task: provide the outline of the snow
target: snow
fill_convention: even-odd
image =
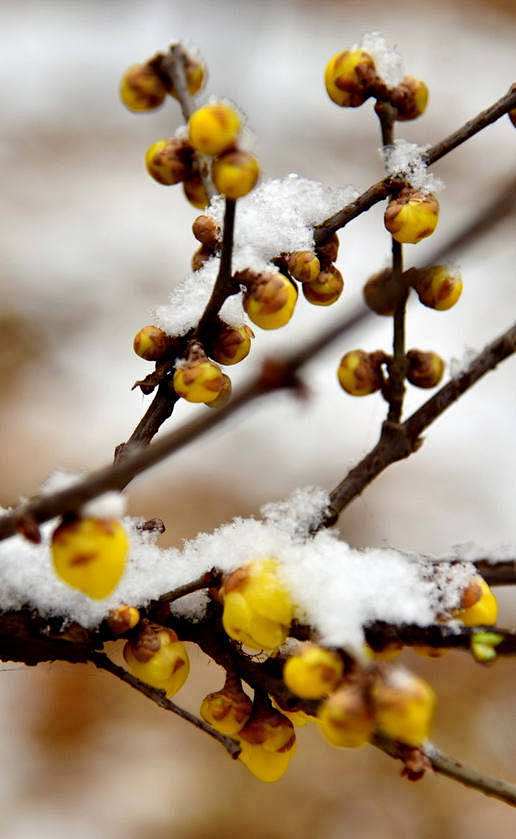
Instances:
[[[466,346],[461,357],[452,357],[449,362],[449,367],[450,375],[454,378],[464,373],[478,354],[478,350],[470,346]]]
[[[311,250],[314,246],[313,227],[354,199],[359,193],[351,187],[325,186],[318,182],[291,174],[286,177],[266,181],[237,204],[233,256],[233,271],[248,269],[256,271],[275,269],[270,261],[282,253],[298,250]],[[197,324],[208,301],[217,275],[220,259],[214,256],[198,272],[192,272],[174,288],[167,305],[159,307],[155,314],[155,323],[171,335],[184,335]],[[240,325],[245,322],[240,294],[231,297],[226,301],[220,313],[222,320],[231,325]],[[225,200],[218,196],[212,202],[207,212],[222,226]]]
[[[43,527],[43,544],[35,545],[18,536],[0,543],[0,607],[3,611],[27,606],[37,610],[42,617],[63,617],[89,628],[97,626],[110,610],[122,604],[144,606],[165,592],[184,584],[215,567],[226,573],[261,557],[274,556],[278,561],[278,572],[293,599],[296,619],[312,626],[323,644],[348,648],[360,654],[364,640],[363,627],[373,620],[428,625],[458,605],[461,592],[476,571],[470,563],[436,561],[385,548],[354,549],[339,539],[335,531],[324,529],[311,537],[310,530],[319,523],[328,505],[328,496],[321,488],[312,487],[296,491],[288,500],[264,505],[262,520],[238,518],[210,533],[202,533],[184,543],[181,549],[158,547],[156,534],[138,530],[139,519],[124,518],[131,545],[127,569],[116,591],[103,601],[93,601],[57,579],[51,565],[48,544],[53,527],[51,523]],[[173,612],[197,619],[204,613],[206,594],[200,591],[173,603]]]
[[[399,84],[405,75],[404,59],[395,47],[389,47],[385,39],[381,33],[375,31],[364,34],[361,42],[358,46],[354,46],[353,49],[361,49],[367,52],[374,60],[377,73],[389,87],[393,87]]]
[[[484,560],[489,563],[494,564],[515,560],[516,556],[516,544],[508,542],[491,544],[490,546],[482,546],[472,541],[457,544],[452,547],[452,556],[461,561],[468,561],[473,562],[477,560]]]
[[[444,189],[444,184],[440,179],[427,171],[427,167],[423,156],[430,146],[420,146],[400,138],[395,140],[392,145],[382,148],[380,152],[384,158],[387,175],[404,177],[412,187],[426,193],[434,193]]]

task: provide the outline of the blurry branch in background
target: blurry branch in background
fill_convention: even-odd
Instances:
[[[240,389],[228,405],[216,412],[208,412],[179,428],[164,435],[150,446],[132,451],[117,463],[91,473],[73,485],[51,494],[39,496],[0,517],[0,541],[27,527],[29,522],[38,525],[62,514],[76,512],[88,501],[106,492],[123,488],[135,477],[222,423],[258,398],[278,390],[289,389],[301,395],[305,392],[297,375],[300,368],[311,360],[342,334],[342,324],[338,324],[312,340],[306,341],[301,349],[279,361],[266,361],[261,372]],[[483,376],[516,351],[516,324],[496,339],[475,357],[464,371],[441,388],[402,424],[384,422],[378,443],[330,494],[330,512],[323,525],[333,524],[341,511],[389,465],[417,451],[421,444],[420,435],[429,425]],[[359,312],[355,317],[355,323],[362,319]],[[347,317],[346,322],[349,329],[350,322]]]

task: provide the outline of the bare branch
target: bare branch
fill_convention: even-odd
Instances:
[[[516,85],[513,85],[508,93],[492,105],[467,122],[459,129],[430,148],[423,157],[427,165],[431,165],[446,155],[516,107]],[[317,245],[323,243],[331,234],[336,232],[357,216],[366,211],[389,195],[397,192],[404,184],[398,180],[388,177],[376,183],[354,201],[324,221],[314,229],[314,237]]]
[[[171,45],[168,56],[162,56],[160,69],[169,78],[172,83],[182,110],[183,117],[186,123],[196,108],[195,102],[188,91],[185,73],[185,52],[181,43]],[[206,192],[210,200],[217,194],[212,181],[210,171],[210,159],[196,151],[194,156],[197,163],[197,167]]]
[[[237,741],[223,735],[199,718],[167,698],[164,691],[152,687],[138,679],[129,672],[109,659],[103,652],[93,652],[89,659],[97,668],[108,672],[141,693],[161,708],[177,715],[217,741],[225,748],[232,758],[236,759],[239,755],[241,750]]]
[[[225,205],[222,248],[218,275],[209,300],[194,333],[194,338],[198,338],[202,343],[203,338],[216,321],[219,312],[226,299],[240,290],[239,284],[234,281],[232,275],[232,260],[234,229],[236,208],[236,201],[226,198]]]
[[[493,778],[464,765],[456,759],[442,753],[434,744],[427,742],[419,751],[426,757],[431,764],[435,772],[446,776],[466,786],[477,790],[490,797],[495,798],[512,806],[516,806],[516,786],[505,781]],[[377,733],[372,743],[386,754],[405,763],[413,749],[405,745],[391,740]]]
[[[378,444],[348,474],[334,489],[330,496],[330,509],[327,519],[320,525],[334,523],[340,512],[366,488],[387,466],[408,456],[418,450],[422,442],[420,436],[427,427],[481,378],[516,351],[516,325],[513,325],[475,357],[464,372],[453,378],[441,388],[402,424],[384,423]]]

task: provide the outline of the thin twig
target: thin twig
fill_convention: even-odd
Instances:
[[[236,759],[240,753],[240,747],[237,741],[223,735],[201,719],[184,709],[166,697],[165,691],[151,687],[134,676],[129,672],[112,661],[102,652],[93,652],[89,659],[97,668],[108,672],[141,693],[161,708],[177,715],[217,741],[225,748],[232,758]]]
[[[194,333],[194,337],[202,341],[203,338],[215,322],[222,306],[228,297],[238,292],[240,288],[239,284],[234,281],[232,275],[232,259],[236,205],[236,201],[226,198],[224,215],[222,247],[218,274],[209,300]]]
[[[492,105],[467,122],[460,128],[430,148],[423,157],[427,165],[431,165],[516,107],[516,85],[513,85],[508,93]],[[397,192],[404,184],[395,178],[388,177],[373,185],[355,200],[324,221],[314,229],[314,236],[316,244],[322,244],[331,234],[336,232],[357,216],[366,211],[389,195]]]
[[[512,806],[516,806],[516,786],[508,782],[488,776],[476,770],[466,766],[457,760],[441,752],[434,744],[428,742],[418,750],[427,758],[436,772],[446,776],[466,786],[477,790],[490,797],[495,798]],[[405,762],[413,749],[405,745],[391,740],[377,733],[372,744],[391,757]]]
[[[188,91],[185,73],[185,53],[182,45],[178,43],[171,45],[168,55],[163,57],[161,64],[161,71],[168,75],[173,84],[176,95],[181,107],[183,118],[187,124],[196,107],[195,101]],[[210,171],[210,159],[196,151],[194,156],[197,163],[197,167],[206,192],[210,200],[217,194],[212,181]]]
[[[389,365],[389,381],[384,391],[389,403],[387,419],[393,423],[399,423],[402,415],[405,386],[406,361],[405,346],[405,327],[406,307],[409,294],[409,286],[402,280],[403,270],[403,249],[400,243],[391,236],[392,266],[392,280],[396,293],[397,300],[393,317],[393,352],[392,359]],[[375,109],[379,118],[384,152],[394,141],[394,127],[396,115],[395,107],[386,102],[378,102]],[[387,166],[387,157],[384,162]]]
[[[424,430],[481,378],[516,351],[516,325],[513,325],[475,357],[465,370],[441,388],[402,424],[384,423],[378,443],[348,474],[334,489],[330,495],[330,508],[327,518],[320,526],[334,522],[340,513],[386,468],[393,463],[407,457],[419,449],[422,442],[420,438]]]

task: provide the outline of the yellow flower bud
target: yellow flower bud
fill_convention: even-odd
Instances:
[[[366,305],[378,315],[389,316],[393,315],[398,301],[400,297],[400,289],[397,284],[393,282],[392,275],[392,270],[387,268],[375,274],[368,279],[363,288],[363,294]]]
[[[183,643],[179,641],[175,632],[151,623],[145,620],[141,622],[141,628],[137,635],[126,642],[124,649],[124,657],[130,672],[137,678],[151,686],[165,691],[167,696],[172,697],[178,692],[185,682],[189,673],[189,658]]]
[[[390,232],[394,239],[400,243],[416,244],[433,233],[438,223],[439,211],[439,204],[434,194],[428,194],[411,189],[404,189],[398,196],[391,199],[385,212],[384,221],[386,229]]]
[[[142,358],[148,361],[157,361],[162,359],[166,354],[171,344],[171,338],[164,331],[157,327],[152,325],[145,326],[136,334],[133,342],[134,352]]]
[[[322,306],[327,306],[332,304],[337,301],[343,291],[344,285],[343,277],[338,269],[334,266],[330,266],[326,269],[321,271],[316,279],[312,282],[305,282],[302,286],[304,296],[311,304]]]
[[[441,380],[443,375],[445,366],[444,362],[440,356],[433,352],[425,352],[420,350],[412,349],[407,352],[407,367],[406,376],[409,382],[417,387],[424,388],[432,388],[437,386]]]
[[[263,329],[276,329],[286,325],[292,316],[296,305],[298,293],[296,288],[290,280],[280,273],[271,272],[257,275],[249,285],[244,297],[244,309],[253,323]]]
[[[396,118],[399,121],[406,121],[415,119],[424,113],[428,103],[429,93],[427,85],[422,81],[415,78],[407,74],[398,86],[391,90],[390,95],[390,101],[397,111]]]
[[[403,644],[396,642],[388,643],[382,650],[374,650],[367,644],[364,645],[364,651],[365,655],[369,660],[382,662],[395,660],[400,655],[403,649]]]
[[[281,713],[271,707],[255,709],[240,733],[241,739],[254,745],[261,745],[267,752],[287,752],[292,749],[296,739],[293,724]]]
[[[316,717],[312,716],[301,710],[287,710],[281,707],[281,705],[274,699],[272,699],[273,706],[292,722],[295,727],[302,727],[308,724],[308,723],[316,721]]]
[[[192,206],[198,209],[204,209],[209,205],[210,200],[201,178],[198,176],[193,176],[183,182],[183,191],[187,199]]]
[[[315,281],[319,275],[321,268],[319,259],[315,253],[311,251],[296,251],[289,254],[287,258],[287,264],[289,273],[297,280],[302,283]]]
[[[187,90],[191,96],[195,95],[203,88],[206,78],[206,68],[202,62],[193,58],[190,54],[183,52],[184,62],[184,67]],[[169,92],[174,98],[178,98],[174,85],[171,85]]]
[[[217,334],[211,347],[210,354],[218,363],[225,365],[234,365],[246,358],[250,351],[251,347],[251,341],[254,335],[251,329],[246,325],[235,327],[223,324]]]
[[[257,779],[267,783],[272,783],[278,781],[287,771],[294,750],[285,753],[280,752],[272,753],[266,750],[260,745],[254,745],[241,739],[241,751],[239,759],[246,767]]]
[[[229,401],[231,397],[232,391],[232,384],[230,378],[226,374],[222,374],[223,378],[223,385],[221,390],[219,394],[216,399],[210,402],[204,403],[210,408],[215,409],[219,409],[225,406]]]
[[[103,599],[113,592],[120,580],[125,570],[129,546],[127,536],[121,523],[115,520],[92,518],[74,518],[62,522],[53,532],[51,543],[51,551],[54,569],[57,576],[66,583],[91,598],[97,600]]]
[[[337,258],[339,249],[339,240],[337,234],[333,233],[321,244],[317,245],[317,254],[321,262],[326,264],[335,262]]]
[[[214,219],[210,216],[204,215],[200,215],[194,220],[192,227],[192,231],[196,239],[204,246],[212,251],[216,250],[221,245],[220,234],[220,228]]]
[[[115,609],[111,610],[107,618],[107,622],[112,633],[117,635],[126,633],[137,625],[140,619],[140,614],[137,608],[127,605],[122,605]]]
[[[300,648],[299,652],[288,658],[284,666],[283,675],[285,683],[291,692],[304,699],[319,699],[332,692],[342,678],[343,668],[342,660],[336,653],[313,644],[305,644]]]
[[[223,611],[223,625],[226,632],[230,637],[253,649],[262,650],[275,650],[285,641],[293,617],[294,607],[289,593],[279,578],[277,572],[277,562],[274,558],[266,557],[237,570],[227,577],[220,591],[224,606]]]
[[[201,269],[214,255],[212,250],[203,245],[201,245],[194,253],[192,257],[191,264],[193,271],[197,271]]]
[[[167,93],[166,87],[150,63],[133,65],[124,74],[121,81],[119,91],[121,101],[130,111],[137,112],[147,111],[155,109],[162,105]]]
[[[159,183],[165,185],[173,185],[192,177],[193,150],[186,141],[175,138],[158,140],[149,147],[145,155],[145,165],[150,176]]]
[[[228,674],[224,687],[220,690],[206,696],[203,701],[200,710],[201,717],[218,731],[227,736],[234,736],[238,734],[247,722],[251,714],[252,708],[252,702],[242,688],[240,680],[235,676]]]
[[[461,601],[461,608],[454,612],[454,617],[461,621],[464,625],[469,627],[485,625],[495,625],[497,620],[498,610],[497,601],[489,586],[482,577],[476,576],[469,584],[462,596]]]
[[[418,295],[420,302],[427,307],[440,311],[445,311],[455,305],[462,293],[463,285],[460,273],[451,270],[445,266],[438,265],[422,269],[412,269],[408,273],[411,282]]]
[[[337,747],[358,747],[368,742],[372,735],[374,727],[374,720],[360,688],[355,685],[344,685],[323,702],[318,709],[318,716],[321,732],[330,744]]]
[[[255,156],[247,152],[237,149],[220,155],[213,161],[211,171],[214,184],[219,193],[230,199],[236,200],[248,194],[255,186],[260,173],[259,165]]]
[[[325,84],[328,95],[337,105],[345,107],[359,107],[371,95],[369,91],[371,83],[376,79],[376,73],[374,61],[368,53],[359,49],[354,50],[337,52],[330,60],[326,66],[324,77]]]
[[[387,736],[416,747],[420,745],[427,739],[435,705],[435,694],[429,685],[423,680],[403,669],[397,668],[384,671],[374,682],[371,694],[377,728]]]
[[[198,152],[215,157],[234,145],[240,131],[241,125],[240,117],[232,107],[222,101],[203,106],[192,114],[188,122],[189,138],[192,145]]]
[[[342,357],[337,373],[339,382],[342,388],[349,394],[355,396],[365,396],[371,394],[380,389],[381,385],[381,380],[379,366],[375,358],[375,354],[368,353],[362,350],[354,350],[347,353]]]
[[[217,399],[224,387],[224,379],[223,374],[218,365],[207,359],[198,358],[190,362],[186,362],[183,366],[176,369],[173,379],[173,386],[176,393],[187,401],[194,403],[210,403]]]

